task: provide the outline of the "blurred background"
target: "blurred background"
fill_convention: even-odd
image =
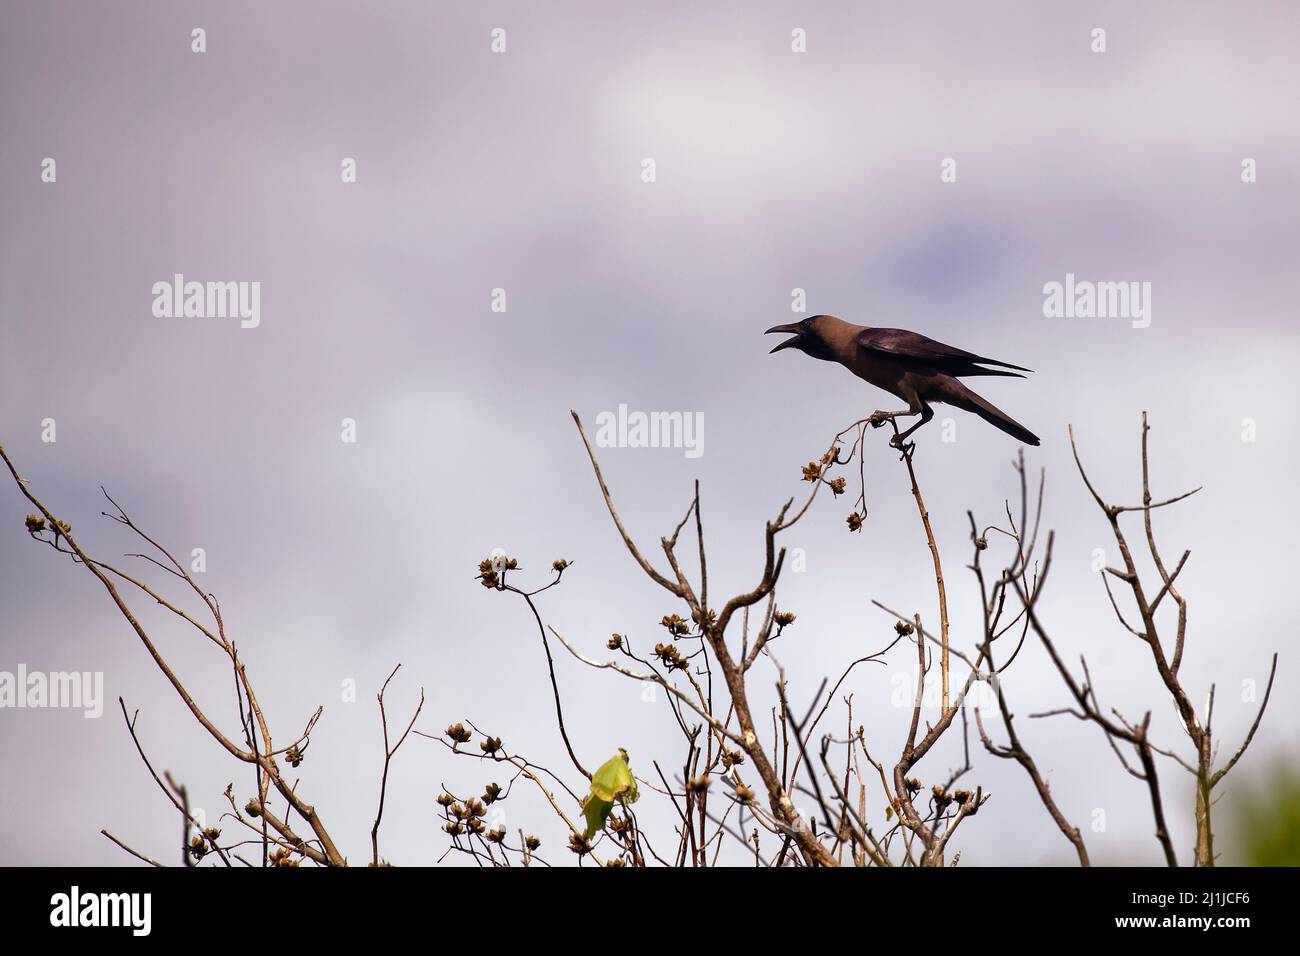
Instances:
[[[1300,16],[1292,3],[997,3],[719,2],[701,5],[164,2],[4,4],[0,50],[0,440],[34,490],[102,558],[139,547],[102,516],[101,483],[146,530],[185,556],[197,548],[278,736],[287,742],[324,705],[299,785],[354,862],[367,859],[383,752],[374,693],[400,661],[386,701],[398,721],[427,693],[421,731],[468,719],[542,765],[565,767],[539,637],[525,605],[475,582],[476,563],[500,547],[521,562],[520,584],[544,583],[556,557],[575,564],[538,603],[547,622],[598,658],[615,630],[647,648],[676,607],[635,568],[610,524],[568,410],[588,421],[619,406],[703,414],[703,450],[602,448],[602,465],[629,529],[654,553],[701,483],[714,594],[747,591],[760,577],[762,529],[839,428],[895,399],[762,338],[804,289],[807,312],[902,328],[1037,370],[1029,379],[980,381],[981,392],[1044,439],[1026,461],[1046,473],[1045,525],[1056,530],[1055,565],[1040,612],[1069,660],[1086,653],[1103,702],[1135,718],[1150,708],[1155,742],[1178,749],[1185,740],[1142,646],[1114,620],[1093,561],[1119,557],[1069,458],[1069,423],[1096,485],[1111,501],[1138,502],[1140,413],[1150,413],[1153,493],[1203,492],[1155,517],[1167,559],[1193,551],[1179,584],[1190,605],[1184,681],[1199,701],[1214,684],[1223,762],[1250,727],[1274,652],[1282,653],[1275,693],[1253,747],[1224,785],[1217,844],[1224,863],[1300,862],[1294,587],[1300,122]],[[105,711],[0,709],[0,864],[132,863],[99,829],[169,862],[175,853],[175,815],[138,760],[115,701],[138,710],[141,744],[215,822],[228,782],[242,807],[254,784],[195,724],[93,577],[25,535],[26,503],[13,485],[0,488],[0,670],[103,672]],[[870,514],[861,534],[846,532],[847,500],[820,499],[786,541],[806,562],[783,580],[778,602],[799,616],[776,648],[797,707],[852,660],[889,643],[893,623],[871,600],[936,619],[930,558],[903,472],[876,432],[865,463]],[[1098,864],[1161,863],[1146,795],[1090,725],[1027,715],[1067,703],[1059,677],[1032,641],[1006,679],[1021,734]],[[1014,441],[971,416],[943,409],[918,437],[917,467],[946,564],[955,645],[969,649],[980,629],[965,510],[992,524],[1016,490]],[[638,773],[681,760],[678,733],[663,697],[560,656],[556,669],[575,746],[590,767],[625,746]],[[1016,765],[988,757],[973,739],[970,775],[993,798],[955,841],[966,864],[1069,864],[1074,858]],[[394,864],[431,864],[447,850],[433,801],[443,786],[476,793],[494,774],[413,736],[391,770],[381,850]],[[1045,318],[1042,287],[1071,273],[1088,281],[1151,282],[1150,327],[1115,318]],[[152,287],[173,277],[261,283],[261,321],[154,317]],[[859,668],[844,688],[875,752],[896,755],[910,714],[890,697],[913,663],[902,645],[885,667]],[[235,731],[228,668],[196,635],[136,604],[199,701]],[[521,791],[493,822],[538,833],[552,862],[571,862],[546,807]],[[1181,862],[1191,862],[1192,779],[1167,760],[1160,765]],[[928,786],[962,761],[955,732],[917,770]],[[648,793],[637,808],[646,826],[672,827],[672,806]]]

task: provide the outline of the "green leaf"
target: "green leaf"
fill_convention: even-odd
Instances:
[[[639,795],[635,779],[630,771],[626,751],[620,749],[619,753],[603,764],[592,776],[590,792],[582,803],[587,823],[585,838],[590,839],[603,828],[615,802],[626,804],[637,802]]]
[[[602,829],[612,809],[612,803],[601,800],[590,794],[584,801],[584,809],[587,825],[584,836],[589,840]]]

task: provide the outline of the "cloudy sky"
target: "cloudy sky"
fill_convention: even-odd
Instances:
[[[598,657],[613,630],[653,645],[661,615],[684,611],[643,579],[611,528],[568,411],[673,410],[704,416],[702,456],[676,449],[602,448],[602,463],[629,527],[654,553],[702,482],[714,593],[748,590],[760,572],[762,523],[800,486],[798,469],[854,419],[897,400],[791,350],[769,357],[765,327],[793,320],[792,297],[860,324],[902,327],[1037,370],[1029,379],[982,381],[982,392],[1044,438],[1027,462],[1047,471],[1046,519],[1058,547],[1042,615],[1071,659],[1086,652],[1104,700],[1134,717],[1151,708],[1156,739],[1174,747],[1181,732],[1140,645],[1114,621],[1093,565],[1095,548],[1119,558],[1069,459],[1068,423],[1104,494],[1138,500],[1140,412],[1151,414],[1154,494],[1205,489],[1156,520],[1169,554],[1193,551],[1180,583],[1191,609],[1184,680],[1198,702],[1214,682],[1225,757],[1249,725],[1272,651],[1282,652],[1278,691],[1241,776],[1296,753],[1295,440],[1300,162],[1296,10],[1288,3],[793,3],[511,3],[6,3],[0,46],[0,440],[36,493],[102,558],[139,549],[101,513],[101,483],[150,532],[185,555],[197,547],[274,726],[286,741],[323,704],[300,787],[354,861],[367,857],[382,754],[374,692],[399,661],[388,702],[397,713],[427,694],[420,730],[468,719],[544,765],[564,766],[538,635],[525,605],[477,585],[476,562],[503,547],[541,584],[554,557],[575,565],[539,605],[549,624]],[[195,725],[95,580],[23,533],[27,504],[12,484],[0,493],[0,671],[102,671],[106,704],[98,720],[74,710],[0,709],[0,863],[130,863],[99,829],[170,862],[176,850],[174,815],[136,757],[115,699],[138,711],[142,744],[214,820],[228,781],[244,801],[254,783]],[[875,433],[865,463],[871,514],[860,535],[845,530],[846,501],[820,500],[786,543],[806,554],[806,569],[783,580],[779,602],[800,615],[778,650],[797,702],[893,634],[871,599],[934,617],[930,559],[902,470]],[[1066,701],[1041,647],[1030,645],[1007,681],[1026,740],[1098,862],[1159,862],[1146,794],[1089,726],[1026,717]],[[955,643],[970,648],[978,631],[965,510],[991,523],[1014,488],[1015,441],[968,415],[943,409],[919,436],[917,464],[948,571]],[[630,682],[562,659],[557,665],[575,745],[590,766],[625,746],[639,772],[682,751],[667,706]],[[958,840],[966,863],[1067,863],[1071,856],[1017,768],[982,754],[969,776],[993,797]],[[491,775],[413,737],[392,770],[382,850],[396,864],[432,863],[447,848],[433,811],[440,786],[473,792]],[[153,286],[180,272],[189,280],[260,283],[260,320],[155,316]],[[1118,317],[1045,318],[1044,284],[1079,280],[1151,283],[1149,327]],[[890,661],[845,686],[876,750],[896,754],[909,716],[890,695],[913,661],[902,646]],[[228,671],[198,638],[140,607],[196,696],[232,728]],[[1179,851],[1190,860],[1190,777],[1163,766]],[[506,824],[539,832],[564,863],[563,836],[538,806],[508,803]],[[917,770],[934,782],[962,759],[956,734]],[[669,806],[642,811],[670,826]]]

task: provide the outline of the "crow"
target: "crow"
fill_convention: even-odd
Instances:
[[[977,355],[938,342],[915,332],[891,328],[874,328],[855,325],[832,315],[815,315],[796,323],[774,326],[763,334],[784,333],[795,336],[773,347],[772,353],[791,347],[819,360],[839,362],[860,378],[908,402],[908,408],[897,412],[875,411],[868,419],[876,428],[901,416],[920,415],[920,420],[892,439],[890,443],[901,446],[906,437],[934,417],[930,402],[949,404],[973,413],[1024,443],[1036,446],[1040,444],[1038,437],[960,382],[961,377],[985,375],[1019,377],[1030,369]]]

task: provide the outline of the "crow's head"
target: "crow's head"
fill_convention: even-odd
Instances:
[[[796,323],[774,326],[763,334],[780,333],[790,334],[794,336],[782,342],[769,351],[773,353],[788,348],[795,348],[814,358],[825,360],[834,360],[835,355],[828,336],[836,327],[846,325],[840,319],[830,315],[813,315]]]

